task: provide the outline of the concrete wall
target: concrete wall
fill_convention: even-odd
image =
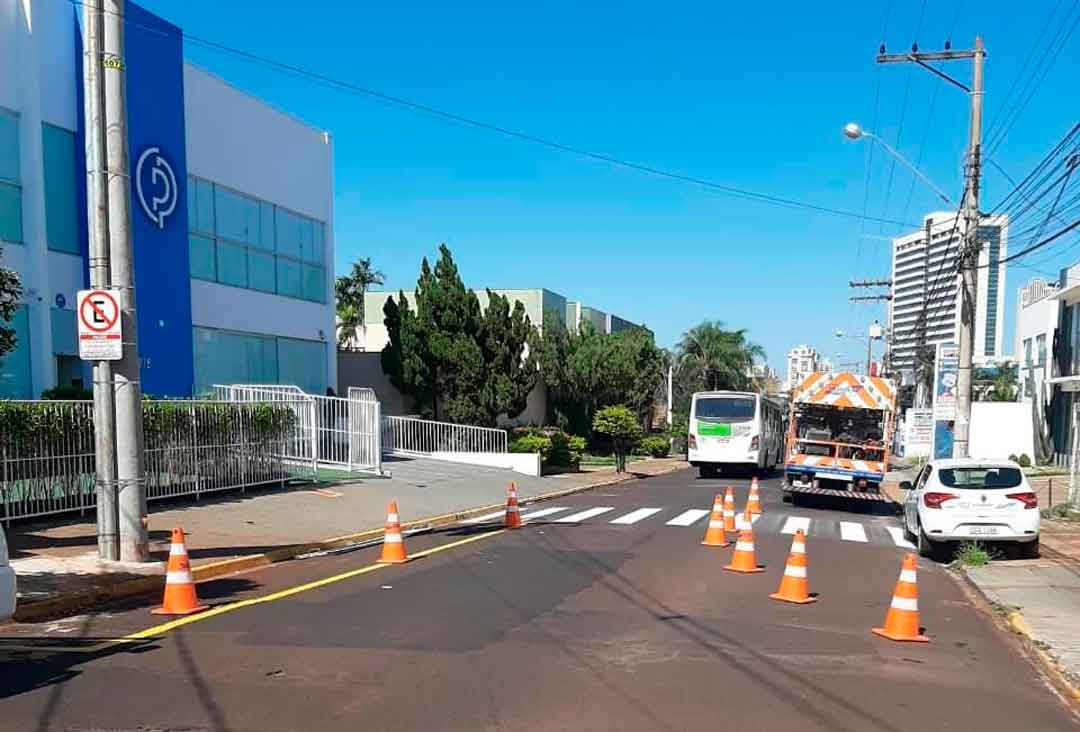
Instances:
[[[381,404],[383,416],[404,416],[412,413],[411,406],[406,398],[390,382],[382,370],[380,359],[381,352],[338,351],[337,356],[337,392],[339,396],[345,396],[349,387],[368,387],[373,388]]]
[[[1034,444],[1032,418],[1032,408],[1030,402],[972,402],[972,409],[969,452],[972,457],[1002,459],[1012,455],[1025,454],[1034,459]]]

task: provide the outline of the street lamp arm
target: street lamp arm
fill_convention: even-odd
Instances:
[[[868,137],[875,141],[880,145],[896,159],[902,163],[919,179],[927,185],[945,202],[951,205],[952,201],[945,193],[903,156],[889,145],[881,138],[875,134],[866,130],[862,130],[862,136]]]

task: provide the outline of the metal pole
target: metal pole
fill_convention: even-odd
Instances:
[[[669,429],[673,424],[673,365],[669,364],[667,379],[667,422]]]
[[[100,0],[87,0],[84,7],[84,89],[85,143],[87,170],[89,253],[90,284],[94,289],[110,287],[107,207],[107,184],[103,162],[104,150],[103,88],[102,79],[103,17]],[[98,361],[93,367],[94,431],[95,445],[96,507],[99,558],[115,561],[119,559],[119,545],[116,470],[115,411],[111,361]]]
[[[869,331],[867,336],[868,345],[867,352],[866,371],[866,375],[870,376],[871,371],[872,353],[872,343],[873,337]]]
[[[132,247],[130,185],[126,105],[126,70],[124,56],[124,0],[104,0],[104,71],[106,138],[106,160],[108,172],[109,236],[112,286],[120,291],[121,322],[124,337],[123,357],[114,368],[116,409],[117,477],[119,490],[120,536],[120,558],[124,561],[142,562],[149,560],[146,499],[144,443]]]
[[[983,87],[983,63],[985,53],[981,37],[976,39],[973,66],[973,81],[971,93],[971,119],[969,137],[968,163],[966,167],[967,189],[964,205],[965,231],[965,240],[960,259],[961,301],[961,321],[959,331],[959,365],[957,389],[957,415],[954,440],[954,457],[968,457],[969,447],[973,355],[974,349],[974,325],[976,306],[976,271],[979,255],[979,192]]]

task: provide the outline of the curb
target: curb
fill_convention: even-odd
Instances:
[[[65,596],[23,603],[17,606],[13,621],[24,623],[40,622],[69,616],[105,603],[163,591],[164,575],[151,575]],[[286,545],[270,551],[233,558],[193,567],[191,573],[196,583],[271,565],[292,559],[299,555],[322,550],[335,549],[375,538],[383,534],[383,527],[301,544]],[[677,464],[656,474],[641,476],[629,474],[598,483],[564,489],[519,500],[521,506],[548,501],[600,488],[664,475],[684,468]],[[403,530],[440,528],[503,508],[505,503],[497,503],[416,520],[400,524]]]

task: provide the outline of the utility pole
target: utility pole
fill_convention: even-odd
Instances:
[[[970,425],[976,291],[976,270],[980,248],[978,233],[980,217],[979,208],[979,196],[983,86],[983,65],[986,53],[981,37],[976,37],[974,50],[952,51],[946,41],[946,51],[921,54],[914,44],[910,54],[886,54],[883,46],[877,58],[877,63],[913,62],[969,93],[971,103],[968,154],[965,169],[966,186],[962,213],[965,222],[964,243],[958,259],[960,272],[961,302],[961,321],[959,329],[959,365],[957,389],[957,411],[954,436],[954,457],[967,457]],[[972,58],[973,66],[972,84],[970,88],[929,64],[928,61],[949,61]]]
[[[84,7],[84,103],[88,198],[89,266],[92,289],[106,289],[110,284],[107,208],[107,186],[104,165],[104,133],[102,72],[103,26],[102,0],[86,0]],[[120,559],[119,550],[115,430],[115,410],[111,361],[98,361],[93,367],[94,428],[98,550],[99,558],[114,561]]]
[[[109,245],[112,287],[120,291],[120,315],[124,337],[123,356],[114,369],[116,418],[117,475],[119,506],[120,560],[140,562],[149,560],[142,408],[134,283],[129,161],[127,132],[126,95],[126,67],[124,58],[125,0],[105,0],[103,64],[106,130],[106,164],[108,172],[108,193]]]

